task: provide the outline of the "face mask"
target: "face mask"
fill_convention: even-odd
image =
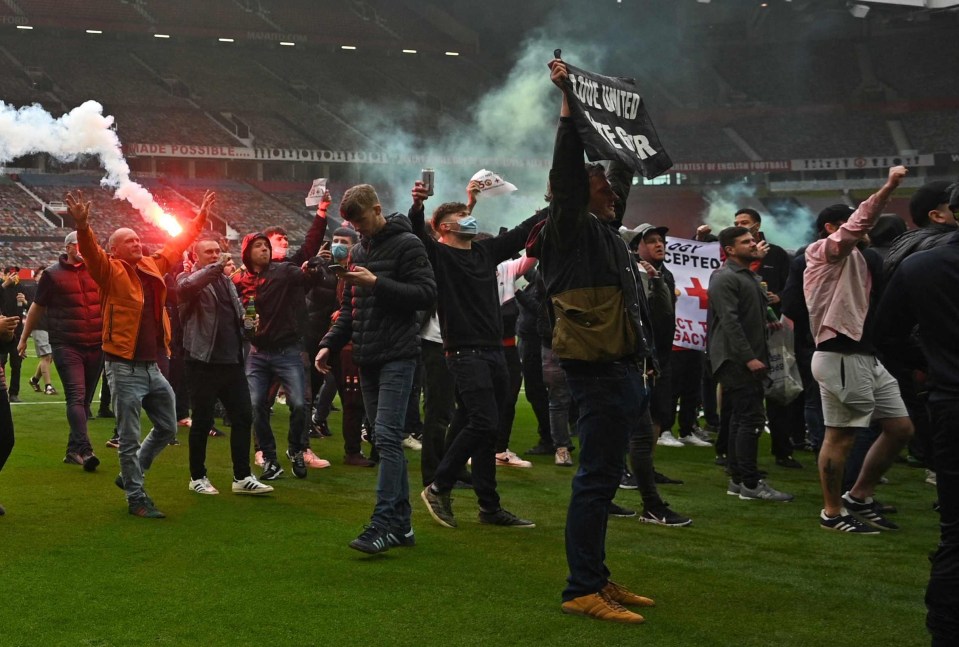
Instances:
[[[468,236],[475,236],[478,231],[477,221],[473,216],[469,216],[459,221],[457,233]]]
[[[340,243],[332,243],[331,250],[334,261],[339,262],[347,258],[349,254],[350,248],[346,244]]]

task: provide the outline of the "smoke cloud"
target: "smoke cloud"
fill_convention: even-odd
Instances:
[[[98,157],[106,173],[100,184],[115,189],[115,198],[126,200],[139,211],[146,221],[175,236],[183,229],[173,216],[164,212],[145,188],[130,179],[130,169],[122,154],[119,140],[113,128],[114,117],[102,115],[103,107],[95,101],[88,101],[57,119],[37,104],[17,109],[0,100],[0,161],[5,162],[26,155],[44,152],[63,162],[71,162],[83,155],[94,155]]]
[[[561,100],[561,93],[550,81],[547,65],[555,48],[562,48],[564,57],[574,64],[589,69],[600,69],[607,56],[594,38],[572,37],[570,25],[557,20],[532,32],[517,49],[517,57],[505,79],[462,113],[442,119],[427,136],[421,138],[407,131],[397,131],[397,124],[415,121],[419,108],[413,104],[386,107],[356,104],[348,111],[358,129],[381,143],[388,154],[400,156],[422,156],[423,166],[435,169],[435,194],[427,204],[427,215],[441,203],[451,201],[466,202],[465,188],[473,174],[485,167],[518,187],[518,191],[506,196],[480,198],[475,213],[482,230],[495,234],[500,226],[514,226],[543,206]],[[419,179],[420,168],[385,165],[363,169],[363,180],[384,188],[391,201],[389,208],[405,212],[413,182]],[[451,163],[450,157],[475,159],[475,164]]]
[[[761,230],[769,242],[790,250],[794,250],[809,243],[813,238],[815,215],[811,210],[794,200],[782,199],[767,200],[765,203],[757,197],[755,187],[740,183],[724,186],[706,193],[707,206],[702,215],[701,222],[710,226],[715,235],[724,228],[732,226],[735,214],[739,209],[748,207],[757,210],[762,216]]]

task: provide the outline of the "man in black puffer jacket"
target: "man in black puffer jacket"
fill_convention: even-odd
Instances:
[[[361,241],[350,250],[348,267],[339,272],[346,283],[338,317],[320,343],[316,359],[316,369],[324,374],[330,371],[329,359],[352,340],[354,362],[358,367],[366,412],[374,422],[374,432],[380,457],[376,502],[370,523],[349,547],[370,554],[382,552],[393,546],[410,546],[414,544],[406,460],[402,445],[405,416],[420,347],[416,311],[431,309],[436,296],[436,283],[423,245],[413,233],[408,219],[397,212],[385,217],[373,186],[363,184],[351,188],[345,193],[340,206],[341,215],[361,234]]]
[[[94,471],[99,464],[89,439],[86,413],[94,395],[103,364],[101,345],[102,320],[99,290],[78,251],[76,232],[72,232],[65,238],[65,253],[43,273],[39,282],[36,297],[27,315],[18,351],[23,353],[30,334],[44,318],[53,350],[53,359],[63,384],[66,401],[67,420],[70,428],[65,463],[82,465],[86,471]]]

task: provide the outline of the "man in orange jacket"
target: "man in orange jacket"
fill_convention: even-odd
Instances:
[[[105,372],[115,399],[121,473],[116,482],[125,491],[130,514],[147,518],[165,518],[146,494],[143,485],[144,474],[158,454],[175,436],[177,426],[173,390],[158,369],[157,359],[161,352],[169,357],[170,323],[164,307],[166,296],[165,274],[180,261],[183,253],[194,241],[204,225],[215,198],[212,192],[206,193],[197,216],[187,225],[184,231],[151,256],[144,256],[138,235],[133,229],[119,228],[111,235],[108,242],[109,254],[100,247],[89,224],[90,202],[84,202],[82,193],[65,197],[68,209],[76,224],[78,245],[91,276],[99,287],[103,317],[102,343],[105,361]],[[140,445],[140,415],[143,407],[154,423],[154,428]]]

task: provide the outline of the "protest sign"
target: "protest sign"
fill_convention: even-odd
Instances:
[[[708,310],[708,287],[711,274],[722,266],[719,242],[708,243],[671,237],[667,237],[665,264],[674,275],[677,293],[676,312],[676,329],[673,346],[702,351],[706,350],[707,314]]]
[[[480,169],[470,180],[479,183],[480,196],[491,197],[508,194],[517,190],[516,186],[506,181],[500,176],[486,169]]]
[[[672,161],[660,141],[633,79],[606,76],[583,70],[566,63],[569,79],[564,83],[566,96],[575,125],[584,145],[587,157],[592,161],[619,160],[647,178],[657,177],[672,168]]]
[[[326,178],[318,178],[313,181],[310,191],[305,199],[305,204],[307,207],[319,205],[326,190],[327,180]]]

